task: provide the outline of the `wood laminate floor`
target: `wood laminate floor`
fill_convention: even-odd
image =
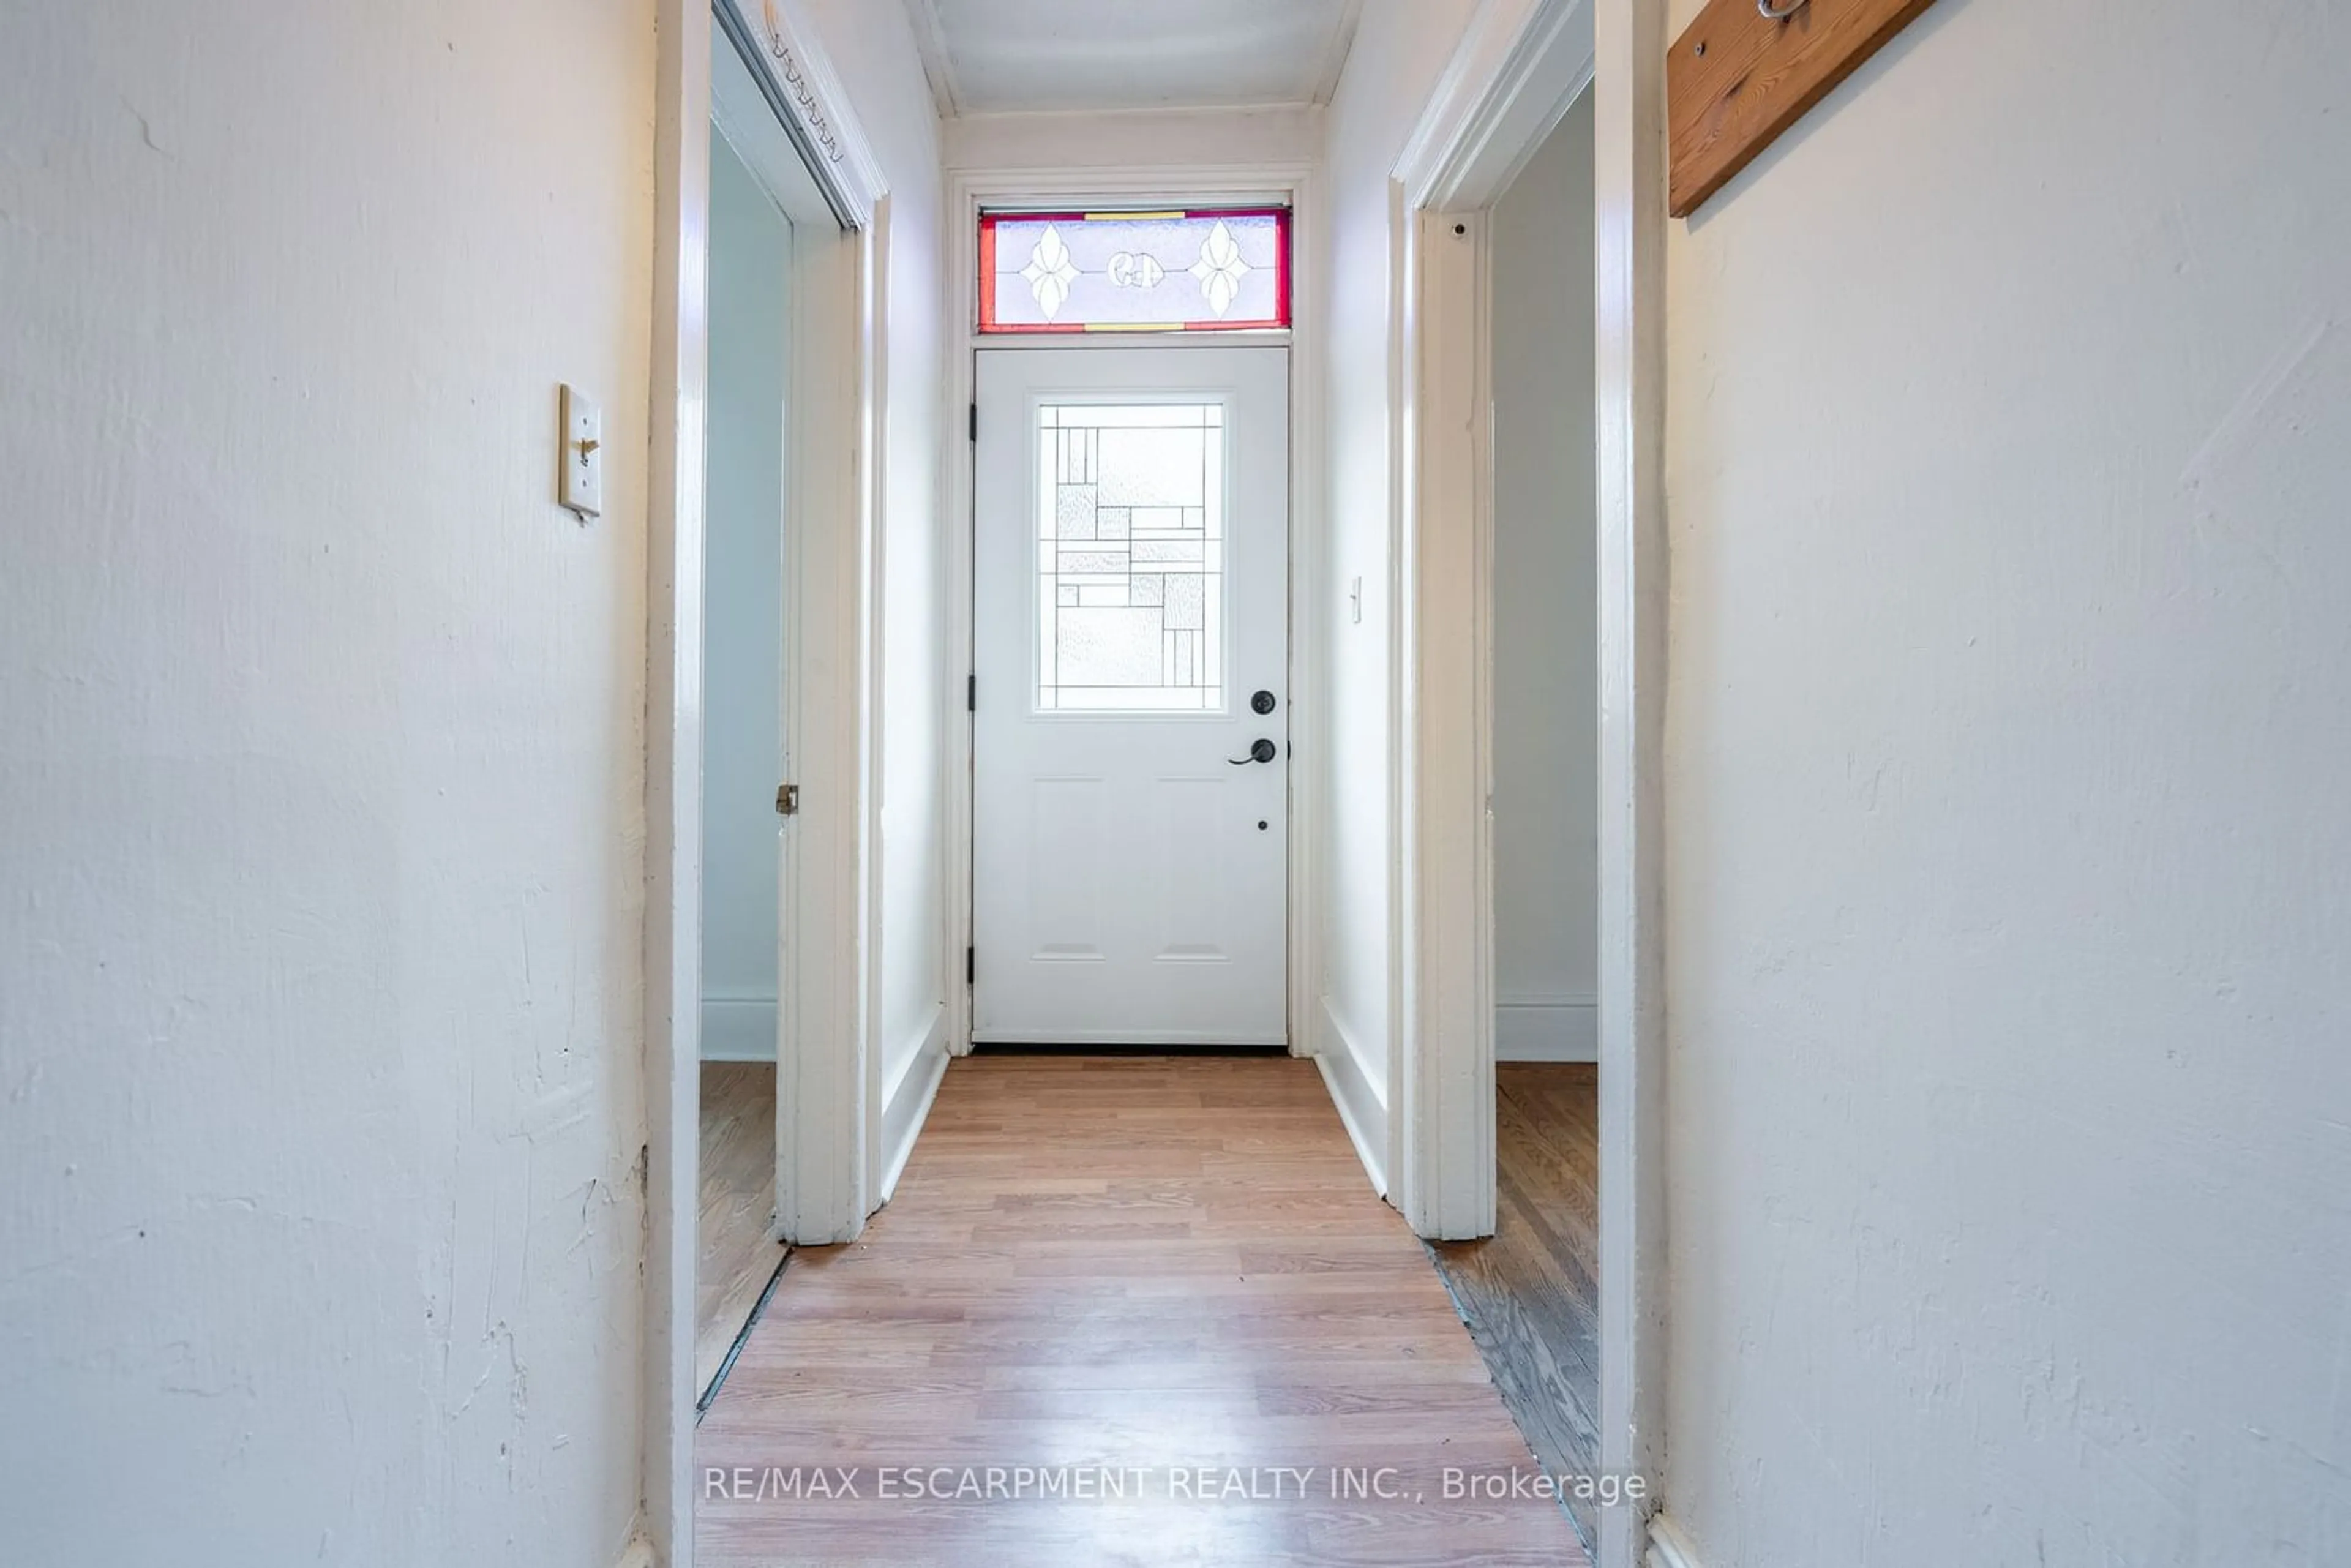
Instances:
[[[704,1062],[701,1071],[700,1188],[697,1228],[695,1389],[706,1390],[784,1256],[785,1248],[768,1236],[774,1210],[776,1067],[771,1063]]]
[[[799,1249],[697,1437],[696,1544],[702,1563],[1164,1564],[1375,1563],[1584,1564],[1566,1514],[1541,1499],[1447,1500],[1446,1471],[1485,1479],[1531,1474],[1534,1463],[1421,1245],[1369,1187],[1312,1063],[1290,1059],[977,1057],[952,1063],[893,1201],[851,1246]],[[1114,1483],[1123,1500],[1066,1495]],[[912,1485],[980,1497],[908,1497]]]
[[[1588,1064],[1504,1064],[1498,1069],[1498,1233],[1483,1241],[1435,1244],[1431,1249],[1508,1406],[1539,1459],[1553,1472],[1580,1476],[1597,1474],[1597,1069]],[[1595,1538],[1596,1513],[1577,1504],[1576,1521],[1587,1542]]]

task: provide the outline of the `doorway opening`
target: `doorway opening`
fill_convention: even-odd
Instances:
[[[1492,205],[1486,224],[1487,361],[1491,412],[1491,780],[1496,1195],[1492,1237],[1434,1245],[1437,1260],[1515,1418],[1546,1471],[1581,1477],[1598,1473],[1598,732],[1593,99],[1583,91]],[[1566,1500],[1588,1550],[1598,1547],[1593,1503],[1572,1492]]]
[[[748,1287],[710,1292],[733,1303],[716,1312],[705,1299],[703,1217],[708,1199],[722,1198],[746,1244],[739,1279],[759,1281],[757,1249],[853,1239],[886,1187],[879,1052],[870,1049],[867,955],[874,950],[870,625],[861,612],[879,570],[874,517],[888,452],[876,399],[885,383],[890,204],[874,156],[824,54],[789,8],[747,0],[660,0],[655,113],[655,252],[647,568],[645,988],[645,1450],[643,1546],[662,1563],[693,1562],[696,1430],[702,1409],[726,1409],[725,1357],[697,1356],[697,1337],[718,1343]],[[737,387],[748,575],[779,586],[742,595],[757,604],[739,669],[720,677],[721,707],[709,702],[707,661],[730,645],[705,624],[712,591],[710,466],[729,450],[726,432],[708,452],[714,342],[736,329],[758,340],[750,357],[760,376]],[[714,815],[732,818],[752,870],[732,885],[746,903],[770,883],[775,912],[772,1003],[759,965],[743,995],[705,994],[705,879],[717,850],[705,845],[706,730],[746,759],[733,782],[714,775]],[[726,1113],[703,1125],[705,1023],[718,1051],[774,1063],[765,1117],[757,1088],[732,1098],[740,1143],[705,1159],[705,1133],[717,1145]],[[735,227],[760,237],[737,272],[761,327],[731,321],[724,263],[714,312],[712,241],[728,246],[726,183],[743,199]],[[763,756],[770,764],[751,803],[739,798]],[[726,402],[727,347],[719,345],[720,400]],[[769,336],[781,304],[781,343]]]
[[[1604,1568],[1632,1568],[1648,1552],[1664,1453],[1665,1082],[1662,819],[1667,563],[1663,506],[1664,46],[1662,12],[1622,0],[1502,0],[1480,12],[1396,166],[1395,319],[1402,372],[1390,427],[1412,475],[1402,497],[1398,592],[1414,615],[1403,657],[1397,762],[1415,832],[1400,851],[1409,893],[1394,935],[1412,1001],[1395,1062],[1400,1205],[1422,1236],[1440,1244],[1497,1237],[1507,1113],[1534,1132],[1571,1128],[1580,1104],[1593,1106],[1591,1178],[1522,1207],[1551,1221],[1583,1203],[1592,1228],[1534,1260],[1547,1272],[1587,1278],[1593,1354],[1575,1374],[1597,1379],[1596,1399],[1580,1406],[1555,1356],[1549,1406],[1564,1418],[1543,1458],[1575,1453],[1598,1508],[1576,1511]],[[1495,853],[1510,831],[1509,789],[1497,780],[1496,645],[1510,605],[1499,593],[1497,341],[1523,324],[1498,308],[1492,229],[1511,227],[1511,192],[1586,94],[1591,99],[1589,273],[1554,258],[1558,293],[1583,298],[1591,343],[1589,413],[1552,418],[1556,440],[1592,450],[1592,707],[1555,733],[1591,741],[1595,879],[1591,944],[1596,1069],[1575,1101],[1510,1111],[1497,1045],[1506,1030],[1574,1038],[1572,1009],[1511,1018],[1500,1007]],[[1554,1340],[1579,1349],[1583,1328],[1571,1311]]]
[[[712,17],[706,275],[708,335],[703,461],[702,654],[699,1150],[696,1199],[693,1378],[697,1416],[712,1405],[787,1261],[778,1213],[778,1078],[784,991],[789,784],[794,775],[792,621],[797,332],[802,253],[839,243],[841,224],[761,81],[759,66],[719,13]]]
[[[950,1004],[952,1049],[1297,1051],[1307,914],[1298,895],[1312,827],[1297,768],[1312,764],[1308,685],[1295,661],[1292,589],[1311,577],[1311,461],[1293,455],[1313,434],[1315,370],[1292,277],[1310,229],[1311,171],[1271,164],[1248,172],[1157,169],[1150,190],[1103,191],[1080,173],[958,174],[947,308],[967,332],[947,390],[956,423],[970,423],[969,461],[954,465],[951,504],[970,508],[949,562],[952,645],[967,650],[968,700],[951,737],[949,904],[960,925],[967,978]]]

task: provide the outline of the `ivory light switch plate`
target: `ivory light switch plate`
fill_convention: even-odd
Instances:
[[[584,518],[601,516],[602,476],[600,407],[575,389],[566,384],[561,389],[560,504]]]

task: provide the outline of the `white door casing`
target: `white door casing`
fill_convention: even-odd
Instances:
[[[857,584],[869,573],[870,522],[857,466],[836,460],[853,447],[869,387],[860,368],[872,351],[860,340],[860,291],[886,239],[886,200],[876,197],[859,236],[842,231],[835,204],[779,117],[771,79],[764,88],[752,62],[774,58],[771,41],[731,39],[721,16],[712,42],[711,118],[789,225],[789,262],[773,283],[789,299],[782,515],[777,517],[782,579],[776,657],[782,668],[780,715],[743,716],[711,708],[705,681],[705,727],[753,723],[778,737],[775,777],[758,791],[763,805],[786,783],[799,791],[794,813],[772,820],[778,839],[775,1056],[778,1062],[776,1225],[782,1238],[805,1245],[853,1239],[876,1203],[872,1166],[870,1064],[864,1036],[869,938],[857,893],[872,867],[866,750],[873,722],[869,662],[842,655],[864,632]],[[714,318],[713,331],[741,330],[741,323]],[[705,423],[721,413],[705,402]]]
[[[1288,800],[1288,355],[1284,348],[1169,348],[982,350],[977,357],[975,643],[974,1040],[988,1044],[1286,1045]]]
[[[716,62],[709,4],[659,0],[653,120],[653,283],[647,455],[644,998],[644,1349],[641,1534],[623,1556],[686,1568],[694,1562],[694,1365],[698,1158],[703,606],[710,127]],[[799,731],[828,737],[820,753],[803,749],[795,769],[810,790],[796,825],[810,906],[828,904],[829,922],[804,921],[807,1023],[781,1036],[782,1070],[799,1074],[800,1118],[814,1129],[837,1125],[840,1106],[872,1071],[856,963],[869,947],[872,907],[856,829],[869,815],[862,744],[869,620],[855,613],[880,566],[868,516],[888,466],[888,423],[877,417],[888,350],[888,197],[878,162],[821,46],[810,37],[798,0],[724,2],[754,43],[771,110],[792,120],[827,152],[820,176],[837,225],[818,243],[821,222],[796,231],[791,516],[805,519],[788,622],[799,627],[799,666],[833,673],[806,693]],[[845,1180],[815,1173],[800,1190],[778,1193],[779,1215],[806,1218],[809,1241],[847,1239],[874,1185],[852,1169]]]

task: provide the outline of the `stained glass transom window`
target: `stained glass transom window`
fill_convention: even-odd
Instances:
[[[979,325],[987,332],[1195,330],[1287,328],[1290,318],[1290,214],[1286,209],[1098,214],[992,214],[982,216],[980,233]]]
[[[1054,405],[1039,411],[1038,707],[1049,711],[1221,711],[1224,706],[1225,410],[1218,404]]]

